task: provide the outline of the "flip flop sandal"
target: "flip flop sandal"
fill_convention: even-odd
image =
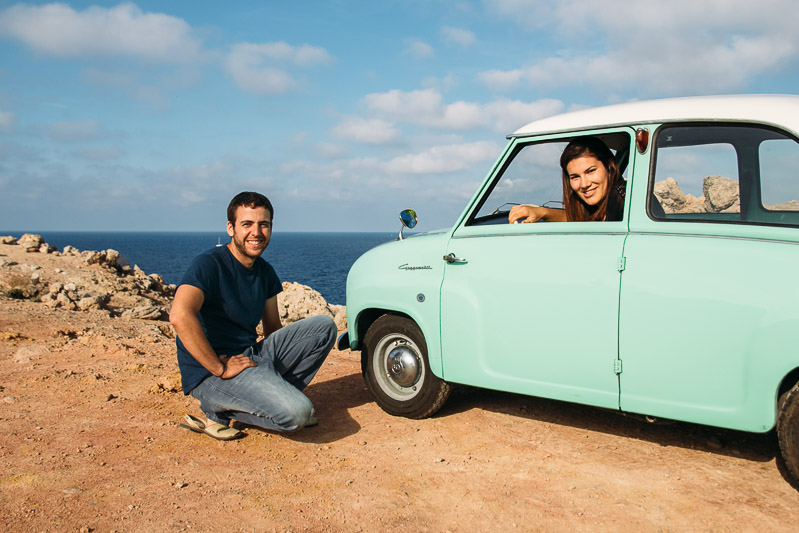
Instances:
[[[243,437],[245,434],[237,429],[225,426],[215,422],[206,425],[203,421],[191,415],[186,414],[180,426],[193,432],[207,435],[217,440],[225,441],[232,440]]]

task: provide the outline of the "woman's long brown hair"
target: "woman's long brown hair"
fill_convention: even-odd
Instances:
[[[606,221],[608,210],[608,202],[611,195],[615,191],[620,180],[620,174],[618,165],[611,151],[604,142],[595,137],[586,136],[573,139],[564,150],[560,159],[560,164],[562,171],[564,207],[568,221]],[[603,163],[608,175],[608,183],[605,195],[597,206],[590,207],[585,204],[571,187],[567,166],[573,159],[590,155]]]

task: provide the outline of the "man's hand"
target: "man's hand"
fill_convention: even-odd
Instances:
[[[248,357],[242,354],[238,355],[232,356],[220,356],[219,359],[223,363],[224,367],[223,373],[219,377],[222,379],[229,379],[235,377],[247,368],[256,367],[257,363]]]

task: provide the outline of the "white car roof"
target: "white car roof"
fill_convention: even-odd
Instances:
[[[613,126],[682,121],[734,121],[765,123],[789,129],[796,135],[799,130],[799,95],[727,95],[721,96],[687,97],[635,102],[585,109],[544,118],[527,124],[509,136],[514,137],[581,130]]]

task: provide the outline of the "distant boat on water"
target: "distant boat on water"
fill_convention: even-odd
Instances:
[[[224,245],[221,242],[221,237],[218,237],[218,244],[217,242],[216,247],[220,247]]]

